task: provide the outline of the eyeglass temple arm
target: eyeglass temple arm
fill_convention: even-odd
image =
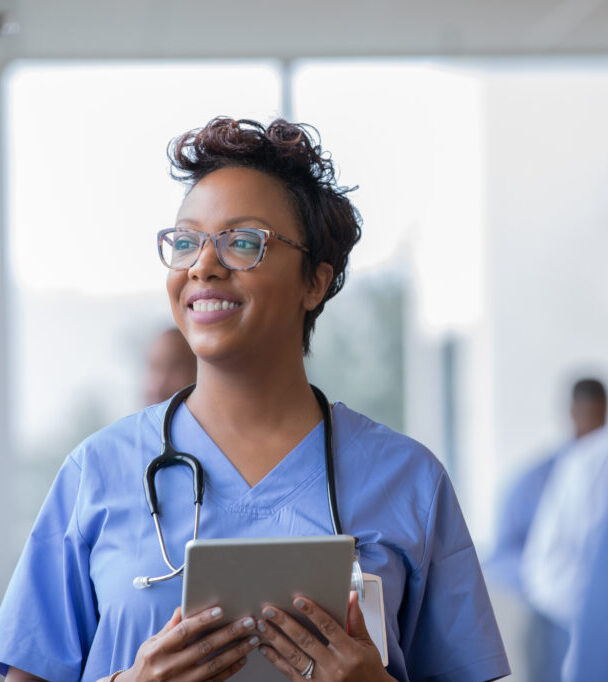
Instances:
[[[289,238],[274,232],[272,234],[278,239],[298,249],[308,253],[309,249],[305,246]]]

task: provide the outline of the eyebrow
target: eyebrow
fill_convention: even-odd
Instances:
[[[227,227],[231,227],[237,224],[248,221],[255,221],[264,225],[269,229],[272,229],[272,227],[268,222],[261,218],[257,216],[238,216],[228,220],[225,224]],[[185,217],[176,222],[178,223],[187,222],[196,225],[200,225],[200,223],[196,220]]]

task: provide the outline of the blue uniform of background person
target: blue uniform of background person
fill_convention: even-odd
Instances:
[[[502,585],[519,593],[523,590],[520,571],[524,547],[543,491],[557,460],[569,447],[569,443],[554,454],[544,459],[520,476],[511,487],[501,505],[497,526],[495,547],[491,555],[484,564],[484,568],[492,578],[499,581]]]
[[[140,482],[147,463],[158,454],[164,406],[160,404],[129,417],[89,437],[67,458],[41,511],[0,610],[0,672],[5,674],[9,664],[52,681],[93,680],[131,665],[140,643],[161,629],[181,599],[181,581],[163,582],[146,591],[132,588],[134,576],[163,574],[165,569]],[[338,404],[333,407],[338,498],[344,530],[360,538],[362,570],[383,577],[390,674],[402,681],[478,682],[508,675],[509,669],[475,553],[452,487],[440,463],[421,445]],[[322,422],[264,478],[251,489],[182,403],[173,421],[172,438],[177,449],[195,454],[204,466],[206,489],[201,521],[200,537],[271,536],[327,534],[332,532],[326,496]],[[182,466],[159,471],[157,484],[169,554],[177,561],[192,533],[191,478]]]
[[[571,632],[571,645],[564,666],[563,682],[603,682],[608,679],[608,650],[606,646],[606,610],[608,606],[608,576],[606,568],[608,564],[608,517],[605,517],[598,544],[589,566],[589,579],[585,589],[581,608]]]

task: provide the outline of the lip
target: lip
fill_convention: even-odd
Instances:
[[[222,320],[235,314],[241,310],[241,306],[239,306],[232,309],[208,311],[195,311],[190,307],[188,311],[191,319],[196,323],[210,323]]]
[[[241,303],[240,299],[232,294],[221,290],[211,289],[201,289],[190,295],[187,300],[187,304],[190,308],[195,301],[200,300],[214,299],[225,300],[229,302]],[[227,312],[225,311],[213,311],[216,312]],[[204,313],[208,315],[213,313]]]

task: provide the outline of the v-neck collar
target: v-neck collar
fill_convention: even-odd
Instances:
[[[199,459],[205,472],[205,494],[225,508],[234,511],[250,511],[254,508],[267,513],[275,511],[286,504],[303,486],[325,472],[324,447],[324,426],[322,421],[311,431],[269,472],[255,486],[250,486],[230,460],[220,449],[194,417],[184,402],[178,408],[174,416],[171,432],[172,443],[177,450],[191,453]]]

